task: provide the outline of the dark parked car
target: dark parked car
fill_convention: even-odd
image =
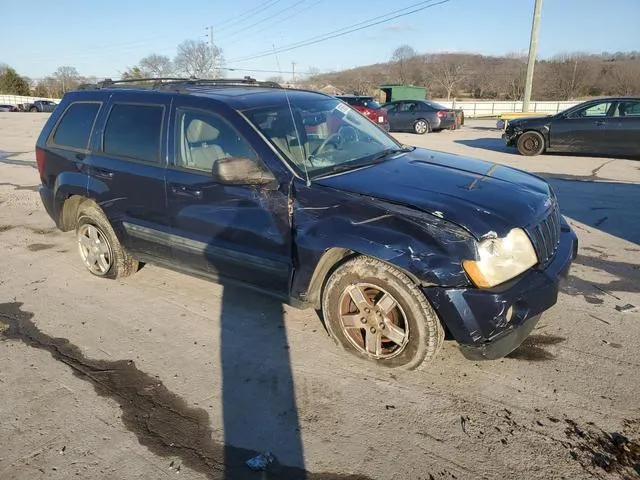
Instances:
[[[18,108],[16,106],[7,104],[0,104],[0,112],[17,112],[18,110]]]
[[[55,102],[48,100],[37,100],[32,103],[24,104],[24,110],[31,112],[53,112],[57,105]]]
[[[519,170],[459,156],[405,146],[336,98],[309,91],[280,88],[271,83],[232,79],[158,82],[149,87],[109,81],[66,94],[43,128],[36,145],[36,159],[41,183],[40,194],[46,210],[62,231],[75,230],[80,257],[87,270],[98,277],[117,278],[135,273],[143,261],[223,281],[239,282],[274,295],[294,305],[321,309],[328,330],[338,344],[356,355],[390,367],[412,368],[437,355],[447,329],[468,358],[497,358],[508,354],[526,338],[543,312],[556,303],[559,277],[567,272],[576,253],[577,238],[559,212],[556,196],[546,181]]]
[[[389,124],[386,110],[382,108],[378,102],[372,96],[352,95],[340,95],[336,97],[348,104],[385,130],[389,131]]]
[[[424,134],[429,132],[442,130],[456,126],[456,112],[437,103],[427,100],[400,100],[387,103],[383,105],[387,112],[391,131],[412,131],[418,134]]]
[[[508,146],[516,146],[520,154],[529,156],[541,154],[546,151],[609,155],[640,156],[640,97],[622,97],[591,100],[575,106],[557,114],[544,117],[519,118],[509,121],[503,136]]]

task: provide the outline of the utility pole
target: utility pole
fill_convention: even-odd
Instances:
[[[539,22],[541,14],[542,0],[535,0],[534,14],[532,24],[527,69],[523,105],[523,112],[528,112],[531,97],[534,69],[537,53],[538,31]]]
[[[216,79],[216,48],[214,43],[213,30],[213,26],[207,27],[210,46],[212,59],[211,64],[211,73],[212,79]]]
[[[295,83],[295,68],[296,62],[292,62],[292,83],[296,84]]]

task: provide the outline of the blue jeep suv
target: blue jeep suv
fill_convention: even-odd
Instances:
[[[42,130],[35,149],[41,183],[40,195],[47,211],[61,231],[75,230],[80,259],[93,275],[114,279],[135,273],[142,261],[226,282],[238,282],[275,295],[296,306],[320,309],[327,330],[337,343],[354,354],[389,367],[413,368],[436,355],[448,330],[469,359],[498,358],[514,350],[535,326],[541,313],[556,303],[559,277],[566,273],[577,251],[577,238],[560,214],[556,196],[548,184],[540,178],[515,169],[468,158],[403,145],[342,101],[316,92],[280,88],[277,84],[247,78],[236,80],[157,80],[134,83],[106,81],[67,93]]]

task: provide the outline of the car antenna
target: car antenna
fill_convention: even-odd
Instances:
[[[295,132],[298,142],[298,147],[300,150],[301,156],[303,160],[303,164],[306,180],[306,185],[308,188],[311,184],[308,172],[306,155],[302,144],[302,140],[295,118],[288,93],[288,89],[285,85],[285,95],[289,111],[294,128]],[[280,76],[284,79],[282,71],[280,65],[279,59],[274,43],[272,46],[278,69]]]

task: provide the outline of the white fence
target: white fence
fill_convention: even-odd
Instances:
[[[449,108],[458,108],[463,109],[466,118],[473,118],[497,116],[504,113],[522,112],[523,102],[518,101],[443,101],[438,100],[437,102]],[[544,113],[554,114],[578,104],[580,102],[574,101],[536,101],[530,103],[529,112]]]
[[[466,118],[473,118],[497,116],[504,113],[522,112],[522,101],[456,101],[438,100],[439,103],[450,108],[459,108],[463,109]],[[530,103],[529,112],[554,114],[578,104],[580,102],[572,101],[536,101]],[[60,99],[50,98],[7,95],[0,94],[0,104],[7,104],[16,105],[22,103],[30,103],[36,100],[51,100],[59,104]]]
[[[0,94],[0,104],[4,104],[15,105],[25,103],[31,103],[37,100],[50,100],[59,103],[60,99],[41,97],[25,96],[21,96]]]

